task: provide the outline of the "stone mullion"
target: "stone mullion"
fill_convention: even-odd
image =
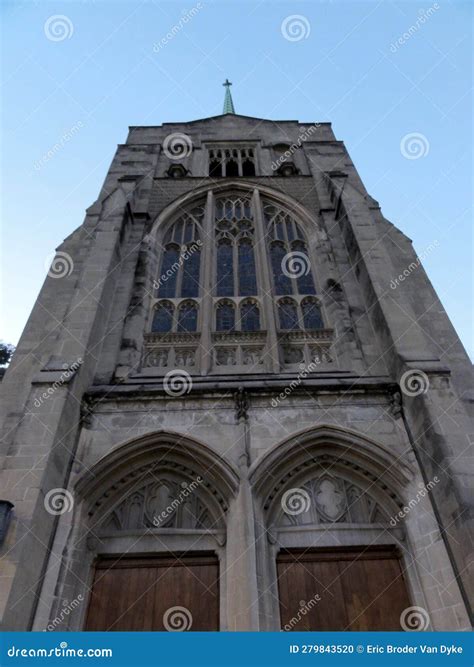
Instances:
[[[265,318],[267,333],[267,345],[271,360],[271,370],[274,372],[280,372],[280,367],[278,349],[278,341],[274,310],[271,297],[272,287],[269,265],[266,254],[266,248],[265,233],[260,195],[256,188],[253,193],[253,202],[255,225],[255,247],[257,264],[260,268],[258,274],[261,290],[262,288],[262,305]]]
[[[238,157],[237,156],[238,164],[238,171],[239,177],[242,177],[243,173],[242,157],[242,153],[241,149],[238,149],[237,153]]]
[[[212,361],[212,341],[213,299],[212,284],[214,259],[213,254],[214,197],[212,191],[208,191],[204,220],[204,233],[202,257],[201,259],[203,267],[203,293],[201,303],[201,326],[200,367],[202,375],[207,375],[211,369]]]

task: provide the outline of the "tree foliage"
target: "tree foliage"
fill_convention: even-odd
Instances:
[[[15,350],[15,346],[11,344],[5,343],[2,341],[0,341],[0,366],[4,366],[8,365]]]

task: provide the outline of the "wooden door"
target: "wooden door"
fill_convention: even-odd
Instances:
[[[347,549],[293,550],[280,553],[277,559],[277,567],[281,622],[282,629],[298,631],[393,630],[400,630],[400,613],[410,605],[409,598],[397,551],[390,547],[358,547]]]
[[[96,565],[85,630],[149,631],[164,630],[177,631],[181,630],[202,631],[219,630],[219,570],[217,557],[213,555],[177,555],[164,558],[156,557],[127,557],[101,558]]]

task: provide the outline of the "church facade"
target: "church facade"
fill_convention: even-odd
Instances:
[[[407,237],[383,217],[378,203],[367,192],[343,143],[335,138],[331,125],[267,120],[234,114],[228,87],[225,114],[192,122],[130,128],[126,143],[118,147],[97,201],[88,209],[83,224],[61,243],[2,385],[1,500],[6,508],[1,559],[0,607],[4,629],[25,630],[469,630],[473,585],[471,516],[472,462],[468,396],[472,366]]]

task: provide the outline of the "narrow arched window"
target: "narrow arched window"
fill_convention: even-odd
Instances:
[[[297,267],[296,276],[296,281],[299,295],[312,294],[316,294],[311,268],[311,264],[305,243],[301,241],[295,241],[291,246],[291,253],[294,259],[295,265]]]
[[[216,312],[216,331],[230,331],[235,329],[235,308],[233,303],[229,301],[223,301],[218,304]]]
[[[233,259],[233,249],[231,241],[224,238],[219,243],[217,249],[217,259],[216,294],[219,296],[232,296],[234,293],[234,282]]]
[[[199,282],[200,278],[200,224],[204,216],[204,206],[197,206],[189,211],[184,213],[174,224],[170,226],[164,237],[163,244],[164,248],[161,262],[159,275],[156,281],[157,285],[157,296],[170,298],[187,297],[197,297],[200,292]]]
[[[275,292],[278,295],[285,295],[293,293],[292,280],[287,276],[286,261],[287,252],[283,243],[277,241],[271,244],[270,250],[271,264],[273,276]]]
[[[183,254],[182,258],[183,266],[182,281],[180,293],[180,296],[185,297],[196,297],[199,295],[200,287],[199,281],[200,275],[200,248],[194,243],[189,245]]]
[[[198,311],[197,306],[194,302],[190,301],[186,301],[179,306],[178,315],[177,332],[195,332],[197,329],[197,317]]]
[[[238,177],[239,175],[238,163],[233,159],[229,159],[226,163],[226,177]]]
[[[241,331],[256,331],[260,330],[260,314],[259,309],[257,304],[252,302],[244,302],[241,306],[240,310],[241,324]]]
[[[291,299],[284,299],[279,302],[278,306],[280,327],[283,330],[292,330],[299,329],[298,314],[297,306],[295,302]]]
[[[301,227],[291,213],[267,202],[264,206],[264,215],[269,243],[269,251],[273,277],[274,288],[277,295],[290,294],[295,294],[303,295],[316,293],[308,247]]]
[[[169,332],[172,330],[173,322],[173,306],[169,301],[158,302],[155,308],[152,325],[152,332],[163,333]]]
[[[246,158],[242,163],[242,174],[244,177],[247,176],[255,176],[255,166],[253,162],[248,158]]]
[[[308,298],[303,300],[301,305],[303,317],[304,329],[317,329],[324,328],[323,322],[320,309],[318,303],[315,299]]]
[[[255,262],[253,246],[250,239],[245,238],[240,241],[238,248],[238,262],[239,284],[239,296],[251,296],[257,294],[257,286]]]
[[[160,274],[158,281],[158,297],[167,297],[174,298],[176,291],[179,267],[179,259],[180,251],[179,246],[172,244],[168,244],[164,251]]]
[[[209,176],[213,178],[218,178],[222,176],[222,165],[220,161],[218,160],[212,160],[209,164]]]

